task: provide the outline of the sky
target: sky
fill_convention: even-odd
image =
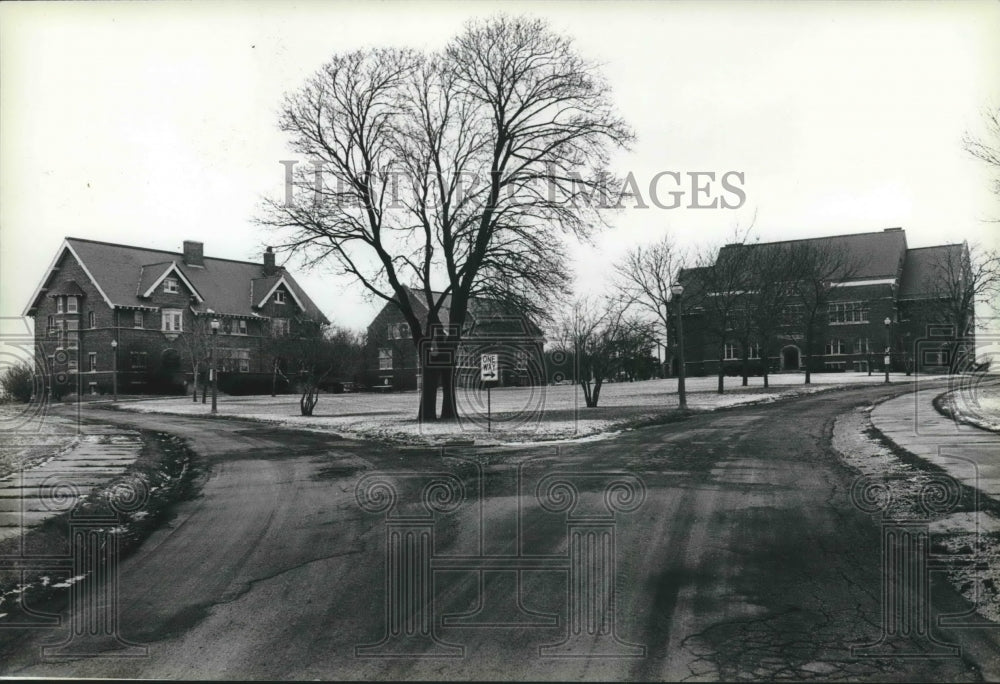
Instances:
[[[904,227],[910,247],[965,241],[998,244],[1000,199],[990,192],[990,172],[962,148],[963,135],[983,132],[983,111],[1000,106],[1000,3],[731,2],[465,2],[210,2],[0,3],[0,331],[17,321],[64,237],[70,236],[179,251],[185,238],[203,241],[206,255],[255,261],[274,238],[254,224],[263,198],[284,196],[284,160],[295,159],[276,123],[281,99],[338,52],[373,46],[405,46],[425,50],[441,48],[470,19],[502,12],[546,17],[554,29],[573,38],[581,55],[600,64],[620,113],[636,130],[636,144],[613,159],[617,172],[634,175],[650,208],[629,207],[608,217],[610,226],[587,245],[570,245],[579,292],[597,293],[608,286],[611,265],[631,247],[668,235],[689,250],[726,242],[735,229],[750,226],[764,242]],[[363,329],[380,307],[364,299],[360,286],[321,267],[303,273],[292,260],[287,266],[330,320]],[[745,201],[737,208],[691,208],[691,172],[742,173]],[[648,200],[648,182],[665,170],[681,174],[685,202],[676,209],[655,208]],[[670,176],[660,176],[660,195],[674,188]]]

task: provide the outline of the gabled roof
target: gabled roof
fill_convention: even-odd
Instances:
[[[897,278],[907,249],[904,230],[898,229],[888,229],[882,231],[764,243],[753,243],[746,245],[727,245],[720,250],[718,260],[728,258],[727,252],[737,249],[765,249],[804,244],[845,252],[849,259],[858,266],[850,280],[864,280]]]
[[[481,334],[498,335],[526,335],[532,337],[544,337],[541,330],[533,320],[501,301],[482,297],[472,297],[468,303],[469,327]],[[429,311],[425,295],[422,290],[405,287],[414,312],[422,324],[426,323]],[[444,326],[449,325],[450,317],[451,295],[435,291],[430,294],[441,303],[439,309],[439,319]],[[388,302],[385,306],[396,306]]]
[[[68,237],[64,242],[25,311],[25,315],[30,315],[37,305],[39,295],[51,280],[61,259],[68,254],[76,259],[109,306],[150,307],[150,302],[142,296],[171,272],[176,273],[198,297],[203,298],[203,306],[222,314],[249,316],[259,316],[252,294],[254,281],[264,277],[263,264],[218,258],[205,257],[201,269],[185,266],[182,253]],[[324,322],[329,322],[286,270],[280,269],[274,280],[282,278],[308,317]]]
[[[905,263],[901,279],[899,299],[918,299],[935,295],[933,281],[936,275],[937,267],[949,263],[956,265],[960,264],[965,246],[961,244],[948,244],[907,250]]]
[[[168,276],[172,274],[182,281],[192,294],[199,301],[204,301],[198,290],[184,274],[180,269],[176,262],[172,261],[164,268],[160,265],[152,267],[147,271],[147,267],[143,267],[141,273],[139,286],[137,290],[138,295],[143,298],[147,298],[151,296],[155,290]],[[147,287],[144,280],[150,281]],[[149,277],[144,277],[148,271]]]

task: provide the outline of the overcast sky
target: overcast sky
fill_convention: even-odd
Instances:
[[[383,44],[435,50],[456,34],[467,19],[502,11],[545,16],[557,30],[573,37],[582,55],[602,63],[620,109],[639,136],[633,151],[618,157],[618,171],[633,173],[643,189],[658,172],[743,172],[746,201],[739,209],[626,209],[610,218],[614,227],[573,252],[582,289],[600,289],[609,264],[633,244],[655,240],[669,230],[682,245],[717,243],[754,219],[762,240],[787,239],[904,227],[911,248],[961,240],[996,243],[1000,204],[990,191],[988,171],[962,151],[962,135],[982,130],[982,111],[1000,103],[1000,2],[942,3],[531,3],[124,2],[120,3],[0,3],[0,316],[19,316],[63,237],[71,236],[180,251],[183,239],[202,240],[208,256],[256,260],[269,237],[252,223],[263,195],[283,195],[283,159],[293,159],[276,124],[280,99],[336,52]],[[296,275],[330,320],[362,329],[376,311],[348,281],[315,271]]]

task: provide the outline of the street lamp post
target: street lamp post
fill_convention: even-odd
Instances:
[[[678,369],[678,389],[679,405],[680,409],[686,409],[685,370],[681,300],[684,289],[681,284],[678,283],[671,285],[671,292],[675,301],[675,306],[677,321],[676,327],[677,331]]]
[[[113,366],[112,380],[113,384],[113,401],[117,402],[118,398],[117,387],[117,348],[118,344],[117,340],[112,340],[111,342]]]
[[[217,372],[215,360],[215,351],[217,335],[219,330],[220,324],[218,319],[213,318],[211,322],[212,338],[212,343],[210,355],[210,368],[212,383],[212,399],[211,414],[217,414]]]
[[[886,329],[886,343],[884,360],[885,374],[884,383],[888,384],[890,382],[889,377],[890,353],[891,348],[890,327],[892,322],[890,317],[886,317],[883,321]]]

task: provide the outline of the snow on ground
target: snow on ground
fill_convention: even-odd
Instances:
[[[946,395],[943,400],[944,408],[959,420],[985,429],[1000,432],[1000,385],[995,382],[988,384],[970,382],[966,386],[962,386]]]
[[[460,419],[455,423],[421,423],[416,420],[418,397],[416,392],[384,394],[369,393],[323,394],[312,417],[300,416],[297,395],[261,396],[219,396],[218,409],[219,415],[263,421],[293,428],[332,432],[348,437],[432,444],[471,440],[478,444],[516,443],[581,438],[663,416],[678,408],[676,378],[603,384],[598,408],[586,408],[580,386],[568,384],[520,388],[497,388],[490,392],[491,425],[487,426],[487,393],[476,390],[459,390],[458,397]],[[763,388],[761,377],[750,378],[748,387],[741,387],[741,378],[726,377],[724,395],[716,394],[716,377],[687,378],[687,403],[690,410],[703,411],[750,403],[760,403],[849,385],[883,383],[883,376],[860,373],[818,373],[807,386],[801,373],[771,376],[769,389]],[[144,412],[205,415],[209,407],[188,397],[119,402],[120,409]],[[912,381],[915,377],[893,374],[892,382]]]
[[[73,420],[48,414],[44,407],[36,404],[0,404],[0,478],[22,466],[29,466],[69,447],[75,443],[79,436],[76,424]]]

